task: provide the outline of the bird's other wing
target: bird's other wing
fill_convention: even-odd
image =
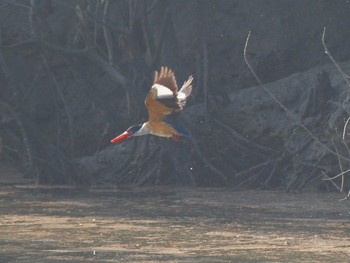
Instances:
[[[190,96],[192,90],[192,86],[193,76],[189,76],[188,80],[186,81],[185,81],[177,95],[178,102],[181,108],[182,108],[185,106],[187,98]]]

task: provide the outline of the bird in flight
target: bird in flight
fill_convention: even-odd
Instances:
[[[161,67],[160,71],[155,71],[153,84],[145,100],[145,105],[148,111],[148,121],[144,123],[131,126],[123,133],[111,140],[112,143],[117,143],[134,136],[140,136],[150,134],[157,136],[171,138],[178,140],[182,137],[190,137],[190,134],[186,130],[179,126],[170,123],[164,120],[166,116],[170,115],[175,112],[180,112],[186,104],[186,100],[191,95],[193,77],[191,76],[186,80],[179,91],[178,88],[174,73],[172,70],[166,67]]]

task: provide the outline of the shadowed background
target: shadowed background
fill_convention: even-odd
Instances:
[[[338,177],[332,182],[323,180],[325,175],[331,177],[348,168],[349,154],[346,140],[341,140],[341,133],[348,114],[348,87],[334,65],[323,66],[331,62],[324,52],[321,40],[323,28],[327,26],[327,45],[338,62],[349,60],[350,24],[350,4],[346,1],[164,1],[151,0],[109,1],[1,0],[0,5],[0,115],[1,160],[4,165],[12,164],[27,177],[44,184],[151,185],[167,184],[197,186],[216,186],[229,185],[237,187],[299,189],[308,186],[318,189],[347,189],[346,177]],[[117,145],[110,145],[110,139],[131,125],[145,121],[147,114],[143,102],[152,82],[154,70],[165,64],[173,69],[180,84],[191,74],[195,77],[193,94],[183,114],[175,117],[175,121],[187,128],[192,133],[192,139],[180,143],[150,136],[136,139]],[[258,76],[295,117],[291,118],[258,84],[244,62],[243,49],[249,29],[252,31],[247,55]],[[315,140],[294,119],[305,125],[319,141]]]

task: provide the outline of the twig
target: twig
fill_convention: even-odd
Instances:
[[[35,14],[34,10],[35,8],[35,0],[30,0],[29,15],[29,23],[31,31],[30,34],[31,38],[35,38],[37,36],[36,29],[34,24]]]
[[[349,80],[350,76],[345,73],[341,68],[337,62],[335,60],[329,51],[326,45],[325,40],[326,27],[325,26],[323,31],[322,38],[322,42],[324,49],[324,51],[331,60],[338,70],[342,75],[342,76],[346,82],[350,89],[350,82]]]
[[[23,8],[27,9],[31,9],[29,8],[31,7],[23,4],[21,4],[15,1],[6,0],[2,0],[2,2],[7,3],[7,4]]]
[[[80,4],[76,5],[75,12],[78,18],[78,25],[76,29],[75,30],[74,37],[73,35],[72,42],[73,46],[76,46],[79,42],[82,35],[85,41],[87,46],[89,46],[89,41],[86,40],[88,39],[87,34],[85,28],[86,24],[83,12],[81,9]]]
[[[259,78],[250,64],[248,60],[246,55],[247,49],[248,44],[251,32],[250,30],[249,32],[246,41],[244,49],[244,58],[247,65],[253,75],[259,84],[262,85],[263,90],[267,92],[270,96],[295,122],[298,125],[307,132],[310,137],[321,146],[328,151],[338,157],[345,160],[350,161],[350,158],[344,156],[337,153],[331,149],[326,145],[319,140],[290,110],[280,102],[277,98],[269,89],[264,86],[262,82]]]
[[[334,178],[331,178],[323,171],[320,172],[327,178],[322,179],[325,180],[329,180],[338,191],[340,191],[340,189],[338,185],[334,182],[333,181]]]
[[[349,172],[350,172],[350,169],[348,169],[332,177],[326,176],[328,177],[322,180],[333,180],[340,176],[341,176]]]
[[[105,3],[102,20],[103,24],[103,31],[106,44],[107,45],[108,57],[109,64],[112,66],[113,64],[113,52],[112,43],[110,35],[110,33],[107,27],[106,22],[107,13],[109,5],[109,0],[106,0]]]
[[[275,173],[277,169],[277,164],[273,164],[273,166],[267,179],[266,178],[262,185],[267,186],[265,187],[269,187],[269,184]]]
[[[345,137],[346,129],[348,124],[350,120],[350,117],[348,117],[347,121],[346,121],[344,126],[343,129],[343,134],[342,138],[344,141]]]
[[[263,83],[257,75],[252,67],[249,62],[247,58],[247,48],[251,33],[251,31],[249,31],[246,40],[244,48],[244,58],[245,62],[248,67],[250,71],[253,75],[257,81],[260,85],[263,85]],[[279,103],[278,99],[277,102]],[[274,96],[273,97],[274,99]]]
[[[341,185],[339,190],[341,191],[339,192],[343,192],[344,182],[344,173],[341,177]],[[343,166],[341,161],[339,157],[337,158],[338,160],[339,168],[341,172],[344,172]],[[331,140],[336,152],[338,153],[338,150],[334,142],[333,137]]]
[[[250,176],[249,177],[242,181],[237,185],[236,184],[236,189],[238,189],[244,186],[249,186],[250,183],[252,183],[263,174],[264,170],[263,168],[262,170],[260,170],[254,173]]]
[[[146,10],[146,13],[149,14],[151,13],[158,2],[158,0],[154,0],[149,6]]]
[[[204,102],[205,108],[208,109],[208,78],[209,68],[208,63],[209,65],[208,58],[207,45],[205,42],[202,44],[203,52],[203,86]]]
[[[135,19],[136,13],[136,6],[138,2],[134,0],[135,1],[129,1],[129,19],[128,26],[129,32],[132,32],[133,27]]]
[[[346,197],[343,198],[338,201],[342,201],[346,200],[350,198],[350,189]]]
[[[93,41],[95,48],[97,45],[97,39],[98,29],[97,25],[98,25],[96,17],[97,17],[98,11],[100,7],[100,1],[96,1],[95,13],[94,26],[94,41]]]
[[[276,157],[275,159],[271,159],[257,164],[248,168],[248,169],[241,171],[235,174],[235,177],[239,177],[255,170],[258,169],[265,167],[269,164],[276,161],[277,159]]]
[[[32,91],[36,86],[37,85],[35,85],[37,81],[39,78],[38,74],[36,74],[33,78],[32,82],[31,83],[27,89],[24,93],[22,99],[22,101],[25,101],[29,96]]]

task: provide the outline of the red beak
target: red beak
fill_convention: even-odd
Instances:
[[[117,143],[126,139],[130,137],[131,134],[126,131],[123,133],[111,140],[111,143]]]

